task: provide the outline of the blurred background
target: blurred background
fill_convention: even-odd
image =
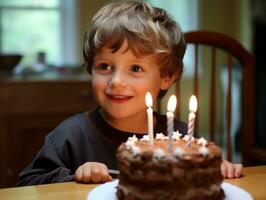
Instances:
[[[0,51],[1,57],[15,55],[11,69],[4,70],[1,66],[5,66],[0,56],[0,162],[0,187],[7,187],[15,185],[19,171],[30,161],[42,144],[44,136],[52,130],[57,124],[70,115],[90,109],[95,103],[91,94],[89,76],[82,67],[82,51],[83,35],[89,22],[98,9],[110,1],[106,0],[15,0],[0,0]],[[201,29],[219,32],[229,35],[241,43],[247,50],[255,55],[256,61],[256,134],[256,145],[266,150],[266,123],[263,115],[266,110],[266,82],[265,78],[266,73],[264,53],[266,26],[266,1],[262,0],[166,0],[146,0],[156,6],[164,8],[175,18],[185,32]],[[185,58],[185,69],[183,77],[185,95],[181,96],[187,102],[192,92],[190,88],[193,69],[191,61],[192,52],[188,49]],[[204,135],[207,125],[207,121],[201,118],[199,134]],[[186,108],[181,111],[181,119],[187,121],[188,112]],[[235,161],[241,162],[241,157],[237,153],[237,141]],[[236,124],[240,115],[235,114]],[[236,75],[235,81],[239,80]]]

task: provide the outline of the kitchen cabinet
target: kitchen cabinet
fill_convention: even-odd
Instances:
[[[34,79],[0,79],[0,187],[14,187],[18,180],[18,174],[30,162],[41,147],[43,143],[45,135],[55,128],[58,124],[71,115],[89,110],[96,105],[92,95],[90,78],[74,78],[54,79],[50,80],[40,78]]]

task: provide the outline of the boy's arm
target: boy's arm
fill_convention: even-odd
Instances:
[[[62,167],[60,167],[53,170],[54,171],[45,172],[41,169],[36,170],[32,170],[31,169],[30,174],[26,172],[24,175],[23,173],[26,169],[20,174],[20,180],[17,185],[18,186],[23,186],[34,185],[51,183],[64,182],[66,182],[74,180],[73,175],[71,175],[70,170],[66,168]]]
[[[20,180],[17,185],[19,186],[32,185],[51,183],[61,182],[65,182],[73,180],[73,173],[64,163],[56,151],[49,137],[45,137],[45,142],[42,148],[38,153],[34,159],[20,174]]]

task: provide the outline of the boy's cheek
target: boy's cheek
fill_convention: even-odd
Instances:
[[[104,88],[106,86],[107,82],[108,81],[104,78],[98,76],[94,76],[93,78],[92,76],[92,87],[95,88]]]

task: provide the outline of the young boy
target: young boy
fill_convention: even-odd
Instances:
[[[29,166],[21,172],[19,185],[27,185],[69,181],[74,180],[85,183],[94,182],[94,183],[111,181],[112,177],[108,173],[108,169],[116,169],[116,148],[132,134],[142,137],[147,132],[145,96],[148,91],[152,94],[153,100],[163,96],[169,87],[180,78],[183,70],[183,57],[185,50],[185,44],[182,31],[176,23],[163,9],[155,8],[148,4],[138,1],[123,1],[109,4],[101,9],[94,17],[85,35],[83,51],[86,68],[92,76],[92,86],[94,95],[99,107],[87,112],[73,116],[63,122],[46,137],[45,142],[42,148]],[[221,166],[222,176],[231,178],[240,176],[242,172],[242,166],[224,161]],[[166,117],[155,113],[154,118],[154,132],[166,132]],[[175,120],[175,130],[179,130],[182,134],[186,134],[186,123]]]

